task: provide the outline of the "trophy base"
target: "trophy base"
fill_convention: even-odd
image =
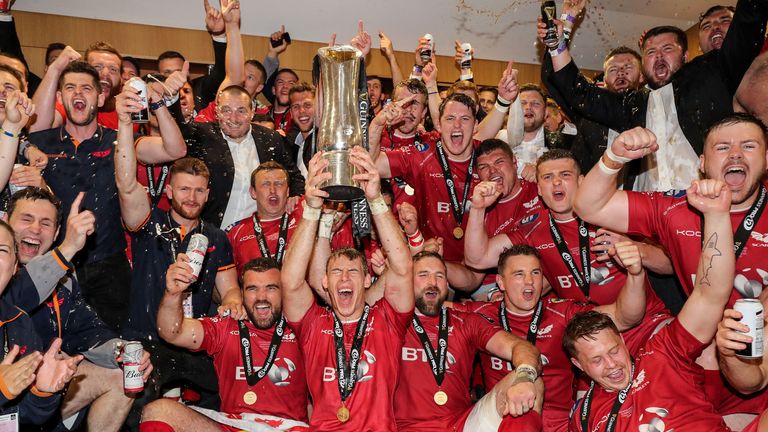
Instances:
[[[364,192],[352,178],[357,172],[354,166],[349,163],[349,152],[345,150],[341,151],[338,150],[326,152],[323,157],[329,160],[328,172],[332,174],[331,179],[320,186],[322,190],[329,193],[328,201],[352,201],[364,198]]]

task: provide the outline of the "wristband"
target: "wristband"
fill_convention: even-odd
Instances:
[[[568,46],[565,38],[561,38],[557,47],[548,51],[551,56],[555,57],[565,52]]]
[[[155,111],[161,108],[166,106],[164,99],[162,99],[156,102],[150,102],[148,106],[150,110],[154,112]]]
[[[423,66],[416,64],[414,64],[413,69],[413,73],[421,73],[423,69]]]
[[[468,73],[460,75],[460,80],[463,81],[469,81],[473,80],[473,72],[470,70]]]
[[[11,138],[17,138],[20,136],[20,132],[18,133],[14,133],[10,131],[0,128],[0,133]]]
[[[509,110],[509,105],[506,105],[506,106],[502,104],[497,100],[495,104],[495,109],[500,112],[503,113],[507,113]]]
[[[372,215],[379,215],[388,212],[390,208],[386,204],[382,196],[380,194],[378,197],[372,200],[368,200],[368,204],[369,204]]]
[[[624,164],[631,161],[633,159],[622,156],[619,156],[615,154],[612,150],[612,146],[608,146],[605,152],[605,154],[610,160],[615,162],[617,163]]]
[[[438,91],[434,91],[432,92],[428,92],[428,95],[432,95],[439,94],[439,92]]]
[[[421,247],[424,243],[424,238],[421,232],[417,229],[412,235],[407,235],[408,241],[410,247],[415,248]]]
[[[526,364],[520,364],[515,368],[516,374],[515,382],[526,381],[533,383],[537,380],[538,374],[537,370],[533,366]]]
[[[323,213],[320,218],[320,222],[318,232],[318,237],[330,239],[332,235],[332,229],[335,215],[335,211],[330,213]]]
[[[576,20],[576,17],[566,13],[562,13],[560,17],[560,20],[564,22],[568,22],[572,24],[575,24]]]
[[[35,386],[37,385],[33,385],[30,389],[31,393],[39,397],[49,397],[53,395],[55,394],[51,393],[40,390]]]
[[[319,221],[321,214],[321,208],[315,208],[308,205],[305,200],[303,208],[302,218],[313,221]]]
[[[500,96],[497,96],[496,101],[496,103],[504,107],[508,107],[510,106],[512,102],[507,100],[504,98]]]
[[[603,162],[602,157],[601,157],[598,163],[599,170],[606,174],[610,175],[614,175],[618,173],[621,169],[622,168],[610,168]]]

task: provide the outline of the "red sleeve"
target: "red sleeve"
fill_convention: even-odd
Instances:
[[[216,121],[216,102],[212,100],[206,107],[199,111],[194,119],[195,122],[206,122],[208,123]]]
[[[515,229],[513,230],[501,235],[506,235],[512,244],[515,245],[528,244],[526,237],[521,233],[519,229]]]
[[[57,101],[55,105],[55,109],[60,115],[64,124],[66,124],[67,120],[67,116],[63,104]]]
[[[628,234],[642,236],[648,238],[658,238],[658,234],[662,232],[662,228],[664,224],[664,212],[672,206],[674,198],[665,196],[661,193],[653,193],[627,192],[628,204],[628,215],[630,215],[628,223]]]
[[[203,328],[203,339],[199,348],[199,349],[192,351],[203,351],[212,356],[220,352],[223,347],[220,330],[224,330],[226,332],[227,323],[220,317],[205,317],[198,320],[201,324]],[[231,321],[228,317],[223,319]]]
[[[388,159],[391,177],[399,177],[406,181],[407,184],[414,185],[419,184],[418,179],[418,172],[420,168],[420,153],[415,146],[404,146],[393,150],[385,150],[384,153]]]
[[[651,352],[657,350],[667,352],[669,356],[688,366],[693,366],[696,360],[709,344],[701,342],[686,329],[678,319],[674,319],[670,324],[653,336],[645,346],[646,352]]]
[[[479,350],[486,351],[486,347],[490,339],[499,332],[504,330],[497,326],[492,324],[486,319],[476,314],[466,314],[464,317],[463,327],[470,331],[469,339]]]
[[[414,312],[412,311],[404,313],[399,312],[394,309],[384,297],[376,302],[375,307],[381,307],[383,312],[390,327],[395,330],[400,338],[404,340],[407,329],[411,322]]]
[[[476,301],[468,301],[457,302],[453,302],[452,309],[458,311],[468,313],[479,313],[490,304],[488,302]]]
[[[317,303],[313,303],[303,316],[301,320],[294,322],[288,322],[288,324],[301,342],[306,335],[302,334],[302,330],[306,328],[308,333],[311,328],[313,328],[315,320],[319,317],[323,310]]]

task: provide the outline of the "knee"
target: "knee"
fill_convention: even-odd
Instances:
[[[143,408],[141,420],[142,422],[149,421],[163,421],[173,417],[175,412],[184,407],[178,402],[174,400],[161,398],[148,404]]]

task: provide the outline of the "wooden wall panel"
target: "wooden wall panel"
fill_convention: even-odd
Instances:
[[[112,44],[124,54],[143,59],[154,59],[163,51],[172,50],[181,51],[190,62],[203,64],[212,62],[213,54],[209,35],[205,31],[173,28],[81,18],[19,11],[14,11],[17,29],[30,70],[42,76],[44,67],[44,53],[48,43],[58,41],[68,44],[81,52],[94,41],[103,40]],[[295,69],[302,80],[311,81],[311,61],[316,51],[324,44],[295,40],[286,52],[280,56],[281,66]],[[496,86],[507,62],[477,59],[474,63],[475,82],[479,85]],[[247,58],[263,59],[267,51],[268,39],[263,36],[243,36],[244,52]],[[440,82],[452,82],[459,75],[452,57],[438,55],[437,62]],[[387,77],[391,76],[388,64],[378,49],[373,49],[368,58],[368,73]],[[540,65],[519,63],[515,66],[519,71],[519,83],[533,82],[539,83]],[[395,55],[406,77],[414,63],[414,53],[398,51]],[[590,76],[596,71],[584,71]]]

